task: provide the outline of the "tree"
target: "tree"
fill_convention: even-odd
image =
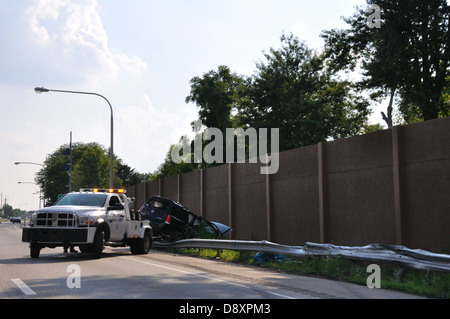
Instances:
[[[336,70],[354,70],[359,61],[363,71],[363,79],[357,84],[373,93],[372,98],[390,97],[387,115],[383,113],[383,119],[387,122],[388,126],[392,126],[392,112],[394,97],[398,95],[400,99],[399,110],[407,118],[415,119],[420,118],[427,120],[450,114],[450,106],[444,102],[443,94],[448,86],[450,47],[449,18],[449,7],[446,0],[431,0],[427,1],[415,0],[404,1],[400,0],[367,0],[368,5],[377,5],[381,11],[382,22],[379,28],[369,28],[367,21],[370,14],[363,8],[358,8],[356,12],[352,17],[343,19],[350,25],[349,29],[343,30],[335,29],[323,32],[322,36],[325,40],[325,52],[331,67]]]
[[[178,175],[178,174],[182,174],[197,170],[201,167],[201,164],[195,164],[192,160],[188,162],[175,163],[172,159],[172,149],[176,146],[173,143],[170,148],[166,155],[164,162],[158,167],[157,171],[152,174],[152,180],[155,180],[161,178]],[[185,154],[188,156],[192,156],[192,154]]]
[[[137,172],[137,171],[126,164],[125,165],[121,159],[117,159],[116,162],[117,168],[116,177],[120,179],[122,182],[122,187],[127,187],[135,185],[142,183],[151,179],[150,174],[144,174]]]
[[[190,80],[191,88],[190,95],[186,97],[186,103],[195,102],[199,109],[198,118],[206,128],[216,128],[225,133],[226,129],[235,127],[236,125],[233,115],[240,106],[241,100],[243,97],[243,90],[245,82],[245,78],[232,72],[227,66],[219,66],[217,71],[212,70],[206,73],[201,77],[195,77]],[[194,170],[198,165],[184,166],[181,170],[185,170],[189,169]],[[209,165],[203,163],[200,167],[208,167],[217,165],[217,163],[213,163]],[[192,125],[193,131],[199,134],[200,128],[196,128]],[[223,139],[223,149],[227,148]],[[226,161],[224,152],[222,163]],[[202,150],[206,144],[202,142],[203,145]],[[167,165],[167,157],[165,163]],[[165,165],[161,168],[164,169]]]
[[[213,70],[191,80],[191,91],[185,102],[195,102],[199,109],[198,118],[206,128],[216,128],[220,130],[223,138],[227,128],[241,128],[245,130],[250,127],[257,129],[266,128],[280,128],[280,151],[317,143],[332,138],[346,137],[360,133],[366,123],[369,112],[367,100],[358,95],[357,88],[348,81],[341,81],[334,70],[325,66],[323,56],[312,51],[292,35],[281,37],[282,46],[279,50],[271,49],[269,54],[265,54],[266,62],[257,63],[257,71],[253,76],[247,77],[234,73],[226,66],[219,66],[217,71]],[[154,176],[164,177],[225,163],[225,151],[221,163],[173,163],[171,156],[174,145],[172,145],[163,163]],[[245,140],[245,145],[236,145],[240,141],[235,137],[235,147],[245,149],[248,156],[249,141]],[[193,124],[193,131],[197,134],[202,134]],[[202,139],[202,152],[208,144]],[[227,139],[223,139],[223,149],[226,149]],[[270,141],[267,149],[271,149]],[[193,148],[191,144],[191,157]]]
[[[190,80],[191,89],[190,94],[186,99],[186,103],[195,102],[199,108],[199,118],[206,127],[213,128],[217,128],[223,131],[227,128],[233,127],[231,118],[232,112],[238,106],[240,95],[240,89],[244,81],[243,77],[231,72],[227,66],[219,66],[217,71],[211,71],[206,73],[201,77],[195,77]]]
[[[282,47],[278,49],[270,49],[270,53],[264,55],[266,60],[257,64],[257,72],[249,77],[238,75],[225,66],[219,66],[217,71],[209,71],[201,77],[195,77],[190,81],[191,91],[185,102],[195,102],[199,108],[199,119],[208,128],[217,128],[224,134],[227,128],[280,129],[280,151],[309,145],[330,139],[348,137],[362,132],[366,124],[369,112],[368,101],[359,95],[356,87],[351,82],[340,80],[336,71],[325,65],[323,55],[315,53],[291,34],[281,36]],[[164,162],[153,176],[165,177],[215,165],[202,163],[173,163],[171,156],[174,145],[172,145]],[[248,149],[247,145],[237,145],[236,147]],[[202,138],[202,150],[207,145]],[[198,134],[203,134],[197,129],[193,129]],[[271,149],[270,141],[267,149]],[[222,163],[226,162],[225,157]],[[235,146],[237,141],[235,136]]]
[[[41,188],[46,202],[55,202],[58,198],[59,194],[67,193],[68,190],[69,180],[68,172],[64,169],[68,162],[69,164],[69,158],[64,154],[70,145],[66,144],[61,146],[51,154],[49,154],[44,162],[44,168],[37,172],[35,181]],[[72,161],[74,166],[79,161],[86,147],[89,147],[89,144],[75,143],[72,149]]]
[[[355,89],[350,82],[339,80],[336,74],[324,65],[323,57],[309,49],[305,44],[291,34],[290,36],[283,35],[281,39],[282,45],[281,49],[271,49],[269,53],[265,54],[266,61],[257,64],[257,72],[247,86],[247,95],[240,106],[238,116],[240,124],[250,127],[259,128],[280,128],[280,150],[285,150],[313,144],[332,138],[342,138],[357,134],[363,126],[369,113],[367,100],[357,95]]]
[[[96,187],[109,188],[109,151],[97,143],[74,143],[72,146],[72,163],[73,167],[72,174],[72,190],[76,191],[83,187]],[[67,193],[69,189],[69,178],[68,171],[65,169],[69,162],[69,158],[65,153],[69,146],[66,144],[61,146],[51,154],[49,154],[44,162],[44,168],[39,171],[36,175],[35,181],[40,186],[43,191],[46,202],[54,202],[58,199],[58,195]],[[125,178],[127,185],[136,181],[141,182],[145,176],[136,172],[123,163],[120,158],[115,157],[114,165],[115,173],[114,183],[116,187],[122,187],[123,183],[122,178]]]
[[[90,187],[109,188],[109,159],[104,149],[103,149],[98,145],[93,145],[92,147],[86,148],[81,157],[74,167],[72,174],[73,189],[78,190],[84,187]]]

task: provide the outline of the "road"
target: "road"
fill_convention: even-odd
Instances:
[[[223,300],[250,299],[254,300],[279,299],[332,299],[336,298],[353,299],[402,299],[417,298],[416,296],[382,289],[370,289],[364,286],[317,278],[287,274],[219,261],[177,255],[159,250],[151,250],[148,255],[132,255],[127,248],[107,248],[101,259],[96,260],[85,254],[77,253],[64,254],[62,248],[50,249],[43,249],[39,259],[30,259],[28,244],[21,242],[22,225],[3,222],[0,226],[0,299],[7,299],[186,299],[193,300],[212,299]]]

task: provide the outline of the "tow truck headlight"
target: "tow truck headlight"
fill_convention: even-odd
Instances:
[[[78,224],[81,226],[89,226],[94,224],[95,222],[95,221],[92,217],[88,216],[79,216],[78,219]]]

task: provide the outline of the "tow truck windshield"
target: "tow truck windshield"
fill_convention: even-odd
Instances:
[[[108,196],[105,194],[89,194],[71,193],[67,194],[56,202],[54,206],[81,206],[100,207],[104,207],[106,200]]]

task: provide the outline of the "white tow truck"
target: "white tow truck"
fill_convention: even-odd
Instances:
[[[42,248],[51,248],[62,247],[66,250],[78,246],[81,252],[94,254],[94,258],[100,258],[105,246],[120,247],[129,246],[132,254],[147,254],[152,246],[152,229],[148,222],[140,219],[140,214],[131,210],[134,199],[126,197],[126,191],[122,189],[82,189],[78,192],[68,193],[62,197],[52,206],[40,209],[31,216],[30,223],[23,228],[22,241],[30,243],[30,252],[31,258],[38,258]]]

